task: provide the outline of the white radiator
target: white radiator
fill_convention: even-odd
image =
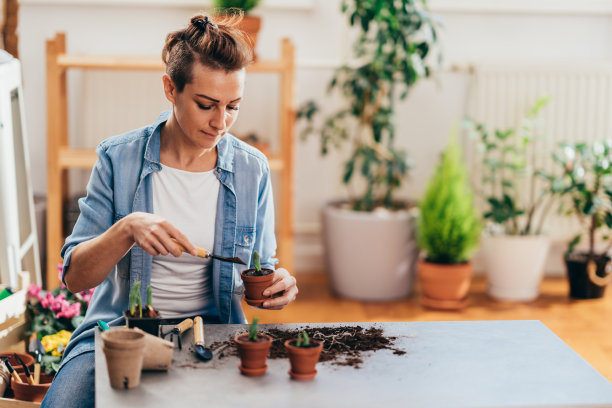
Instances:
[[[540,120],[538,135],[533,144],[536,157],[536,166],[547,171],[558,171],[558,165],[552,162],[551,154],[561,141],[571,142],[601,140],[612,137],[612,63],[596,63],[594,64],[542,64],[538,65],[502,64],[478,64],[471,67],[471,83],[469,87],[467,114],[479,122],[484,123],[487,129],[499,129],[516,128],[527,112],[539,97],[548,96],[550,99],[546,107],[541,110],[538,116]],[[564,241],[576,231],[577,223],[553,212],[547,221],[545,229],[555,240]],[[481,164],[476,154],[473,143],[466,141],[466,155],[475,186],[479,189],[481,177]],[[522,188],[525,193],[528,186],[523,185]]]

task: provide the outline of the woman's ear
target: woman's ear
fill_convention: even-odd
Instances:
[[[175,105],[177,89],[174,83],[168,74],[164,74],[162,78],[164,90],[165,95],[168,101]]]

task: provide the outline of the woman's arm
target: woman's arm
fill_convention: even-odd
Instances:
[[[177,257],[181,256],[181,250],[170,238],[176,238],[192,255],[196,255],[196,249],[187,237],[162,217],[152,214],[140,212],[135,212],[121,219],[100,235],[96,237],[78,244],[73,250],[70,265],[64,276],[65,283],[71,292],[82,291],[98,285],[105,280],[110,270],[124,257],[134,244],[138,245],[148,253],[154,256],[171,254]]]

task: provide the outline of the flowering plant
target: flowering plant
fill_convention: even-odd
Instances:
[[[69,340],[71,334],[82,322],[93,293],[94,288],[73,294],[63,284],[58,288],[47,292],[37,285],[31,283],[27,298],[27,306],[31,319],[31,327],[27,334],[35,334],[42,343],[46,353],[42,360],[42,365],[46,374],[53,374],[58,367],[63,351]],[[63,265],[59,264],[57,273],[61,276]]]

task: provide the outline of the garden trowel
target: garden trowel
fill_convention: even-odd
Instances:
[[[196,247],[197,253],[197,257],[204,258],[212,258],[220,260],[226,262],[236,263],[246,265],[244,261],[238,257],[225,257],[217,255],[211,254],[208,250],[201,248]],[[177,245],[182,252],[189,253],[183,245],[179,243],[176,239],[172,238],[173,242]]]
[[[197,357],[204,361],[208,361],[212,359],[213,355],[212,351],[208,348],[205,347],[204,329],[203,320],[199,315],[194,318],[194,346],[195,352]]]

